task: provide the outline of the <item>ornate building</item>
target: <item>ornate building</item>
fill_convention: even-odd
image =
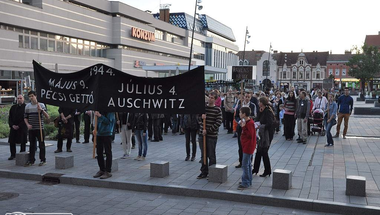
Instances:
[[[323,81],[326,77],[327,64],[326,64],[329,53],[327,52],[318,52],[284,53],[282,52],[276,55],[277,61],[278,83],[281,88],[289,88],[292,86],[299,89],[303,88],[304,89],[309,90],[315,87],[322,88]]]

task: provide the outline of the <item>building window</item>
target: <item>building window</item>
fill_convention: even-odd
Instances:
[[[299,63],[300,65],[304,65],[304,61],[302,60],[300,60]]]
[[[38,49],[38,38],[36,37],[31,37],[31,48],[34,49]]]
[[[168,33],[167,32],[166,41],[174,43],[176,38],[178,38],[178,36]]]
[[[316,79],[320,79],[321,77],[320,71],[317,71],[316,75]]]
[[[23,35],[19,35],[19,48],[23,48],[24,47],[23,44]]]
[[[163,40],[163,31],[157,30],[156,28],[155,33],[155,38],[161,40]]]
[[[346,76],[346,68],[343,68],[342,71],[342,76]]]
[[[54,52],[55,50],[55,41],[53,40],[49,40],[48,45],[48,51]]]
[[[329,76],[332,75],[333,75],[333,69],[330,68],[329,71]]]
[[[77,44],[71,44],[70,47],[70,54],[77,54]]]
[[[28,48],[30,48],[29,40],[29,36],[24,36],[24,48],[30,49]]]
[[[310,71],[307,71],[306,74],[306,79],[308,79],[309,81],[310,77]]]
[[[266,59],[263,63],[262,76],[270,76],[270,62],[267,60]]]
[[[282,76],[283,79],[286,79],[286,71],[281,72],[283,73]]]
[[[339,68],[336,68],[335,71],[335,76],[339,76]]]
[[[57,41],[57,52],[61,52],[62,54],[63,50],[63,42],[61,41]]]
[[[293,72],[293,79],[296,79],[297,77],[297,73],[295,72]]]
[[[303,79],[303,72],[299,72],[299,79]]]

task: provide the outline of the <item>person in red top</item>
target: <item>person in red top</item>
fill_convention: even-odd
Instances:
[[[251,115],[251,111],[249,107],[242,107],[239,114],[241,119],[240,123],[239,121],[241,128],[242,126],[241,143],[243,152],[242,165],[243,174],[242,175],[242,181],[237,189],[241,190],[247,188],[252,185],[252,159],[254,151],[256,148],[256,131],[255,127],[254,120],[249,117]]]

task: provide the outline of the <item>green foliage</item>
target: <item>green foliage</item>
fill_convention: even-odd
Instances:
[[[58,130],[58,128],[55,129],[57,130],[55,130],[48,135],[46,135],[47,139],[53,140],[57,140]]]
[[[5,124],[1,123],[0,126],[0,138],[5,138],[9,136],[9,133],[10,129],[8,123]]]
[[[53,121],[56,117],[60,116],[59,115],[58,111],[59,107],[50,105],[47,105],[47,110],[50,117],[50,123],[54,123]]]
[[[11,107],[11,105],[1,105],[0,108],[0,124],[7,124],[8,126],[9,111]]]

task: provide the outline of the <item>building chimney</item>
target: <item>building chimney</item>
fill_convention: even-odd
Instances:
[[[160,7],[160,20],[164,21],[165,22],[169,22],[170,11],[169,6],[170,8],[171,4],[161,4]]]
[[[349,50],[345,50],[345,55],[350,55],[351,53],[351,51]]]

